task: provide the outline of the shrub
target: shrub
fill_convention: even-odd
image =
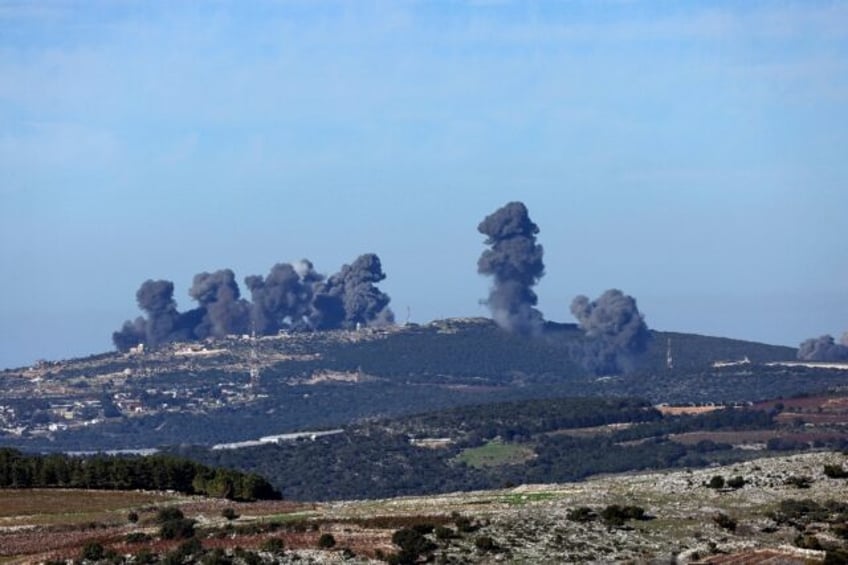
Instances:
[[[328,549],[334,547],[336,543],[336,541],[333,535],[329,533],[324,533],[319,537],[318,542],[318,547],[324,549]]]
[[[179,508],[175,507],[167,507],[158,510],[156,520],[157,523],[161,524],[169,521],[182,519],[185,517],[183,513]]]
[[[141,564],[146,564],[155,563],[157,560],[156,556],[149,548],[143,548],[137,552],[134,557],[134,563]]]
[[[745,479],[741,476],[736,476],[726,481],[726,486],[735,490],[743,487],[746,483]]]
[[[128,521],[132,523],[137,523],[139,519],[139,517],[138,513],[134,511],[130,511],[127,516]]]
[[[725,485],[725,481],[724,477],[720,475],[715,475],[717,476],[713,476],[707,484],[708,488],[717,489],[722,489]]]
[[[647,520],[644,508],[636,506],[622,506],[613,504],[608,506],[602,510],[601,517],[608,526],[621,526],[628,520]]]
[[[464,516],[458,515],[454,522],[459,532],[467,533],[472,532],[477,530],[477,526],[473,524],[470,518]]]
[[[831,548],[826,551],[825,559],[824,560],[823,565],[840,565],[848,563],[848,550],[840,548]]]
[[[491,536],[480,536],[475,539],[475,547],[479,550],[485,552],[490,552],[495,551],[499,548]]]
[[[195,527],[195,520],[183,518],[181,519],[175,519],[162,523],[160,527],[160,538],[168,540],[192,538],[195,534],[194,525]]]
[[[221,515],[226,519],[231,521],[237,519],[239,516],[237,512],[231,507],[227,507],[222,510]]]
[[[809,489],[813,481],[811,477],[805,476],[794,476],[794,475],[787,478],[784,482],[785,484],[790,486],[794,486],[799,489]]]
[[[260,549],[267,552],[274,554],[281,554],[285,548],[283,540],[279,538],[269,538],[262,543]]]
[[[584,506],[567,511],[567,518],[570,520],[583,523],[593,521],[597,519],[597,515],[591,508]]]
[[[140,543],[149,541],[152,539],[151,536],[143,532],[132,532],[126,535],[125,540],[128,543]]]
[[[412,526],[412,530],[413,529],[421,534],[428,534],[434,532],[434,525],[429,523],[422,523],[420,524],[416,524]]]
[[[101,543],[91,541],[86,543],[82,550],[80,555],[82,560],[98,561],[104,558],[105,554],[105,550]]]
[[[263,561],[261,557],[254,551],[246,550],[238,546],[235,550],[235,556],[246,565],[261,565]]]
[[[736,530],[737,525],[737,521],[731,517],[723,513],[719,513],[713,516],[713,521],[721,528],[732,532]]]
[[[233,561],[221,548],[217,548],[203,556],[201,561],[202,565],[232,565]]]
[[[400,552],[393,556],[393,562],[399,564],[414,563],[418,560],[419,556],[428,554],[436,548],[435,544],[428,539],[419,531],[413,528],[404,528],[395,531],[392,537],[392,542],[401,548]]]
[[[848,472],[840,465],[824,465],[824,473],[827,477],[836,479],[843,478],[848,478]]]
[[[434,532],[437,539],[442,540],[446,540],[450,539],[454,537],[455,533],[451,528],[444,526],[440,525],[435,528]]]

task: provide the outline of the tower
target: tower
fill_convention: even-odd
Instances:
[[[674,366],[672,352],[671,344],[671,340],[669,337],[667,344],[667,367],[669,370],[673,370]]]
[[[259,387],[260,381],[260,375],[259,362],[256,344],[255,323],[252,329],[250,341],[251,341],[251,347],[249,361],[249,383],[251,388],[255,389]]]

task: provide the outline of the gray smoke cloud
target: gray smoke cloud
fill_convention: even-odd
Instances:
[[[478,231],[487,237],[485,244],[490,246],[478,259],[478,273],[495,277],[488,299],[485,302],[499,326],[509,331],[526,334],[538,333],[542,328],[544,321],[542,314],[534,307],[538,300],[532,288],[544,274],[543,247],[536,243],[536,235],[539,231],[538,226],[530,220],[527,209],[522,202],[510,202],[487,217],[478,225]]]
[[[195,338],[218,337],[234,334],[242,334],[248,331],[250,315],[250,303],[240,298],[240,291],[232,270],[224,269],[211,273],[205,272],[195,275],[189,295],[198,302],[200,308],[204,314],[201,323],[194,328]]]
[[[813,338],[806,340],[800,344],[797,356],[798,360],[811,361],[833,362],[838,361],[848,361],[848,332],[841,337],[841,343],[836,343],[835,339],[830,335],[824,335],[817,338]]]
[[[352,329],[362,325],[392,324],[395,318],[388,306],[391,298],[374,285],[385,279],[380,260],[375,254],[366,254],[357,258],[352,264],[343,266],[339,273],[327,278],[315,271],[312,263],[305,259],[294,264],[281,263],[274,266],[267,277],[253,275],[245,278],[245,283],[251,294],[251,302],[242,298],[233,270],[225,269],[210,273],[204,272],[195,276],[189,294],[198,304],[198,308],[180,314],[173,297],[174,283],[163,280],[148,280],[143,283],[136,294],[138,306],[147,315],[124,323],[121,329],[113,333],[113,342],[121,352],[142,343],[152,346],[175,341],[187,341],[247,333],[252,330],[261,335],[274,334],[283,329],[297,330]]]
[[[590,301],[588,297],[581,295],[576,297],[571,304],[571,311],[588,338],[584,343],[582,351],[577,352],[584,366],[597,374],[614,374],[632,371],[637,365],[640,356],[646,352],[652,336],[637,306],[635,299],[615,289],[605,291],[596,301]]]
[[[303,329],[309,326],[308,320],[311,310],[314,285],[323,280],[323,276],[315,272],[311,263],[306,259],[294,265],[286,263],[275,264],[266,278],[256,275],[246,277],[245,282],[251,293],[252,304],[250,313],[252,325],[258,334],[266,335],[275,333],[282,329]]]
[[[380,324],[390,324],[394,322],[394,315],[388,307],[390,300],[389,296],[377,288],[375,284],[385,279],[380,259],[376,254],[360,255],[351,265],[343,265],[340,271],[317,285],[311,319],[315,328],[328,329],[338,327],[353,329],[359,325]]]

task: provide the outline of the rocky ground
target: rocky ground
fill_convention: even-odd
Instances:
[[[525,485],[503,490],[419,497],[304,505],[289,503],[232,504],[225,501],[178,500],[186,515],[198,521],[198,538],[205,552],[218,548],[237,562],[248,562],[233,551],[238,547],[253,551],[267,563],[366,563],[383,561],[401,549],[391,541],[396,530],[417,525],[429,547],[423,553],[437,563],[645,563],[694,562],[797,563],[822,562],[825,548],[841,547],[845,540],[828,524],[793,524],[773,519],[783,500],[802,499],[822,504],[829,500],[848,501],[848,479],[825,476],[825,465],[842,467],[848,462],[843,454],[827,452],[761,459],[719,468],[611,476],[576,483],[555,485]],[[84,540],[99,540],[120,555],[129,555],[144,547],[156,551],[172,551],[179,543],[153,540],[147,546],[124,543],[126,533],[144,528],[144,513],[139,524],[102,523],[100,531],[89,523],[74,540],[76,545],[50,550],[48,533],[66,525],[37,526],[19,518],[0,535],[0,545],[30,534],[41,540],[40,550],[0,558],[9,562],[24,563],[75,558]],[[600,515],[610,506],[643,508],[646,519],[606,520]],[[711,488],[707,485],[719,475],[727,481],[739,476],[744,483],[736,488]],[[281,540],[286,550],[274,554],[262,550],[270,537]],[[240,516],[231,522],[221,516],[221,509],[230,505]],[[328,550],[318,549],[322,535],[330,534],[336,544]],[[793,548],[803,537],[806,549]],[[148,523],[146,530],[155,537],[155,528]],[[439,528],[429,533],[426,524]]]

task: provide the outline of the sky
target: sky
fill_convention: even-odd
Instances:
[[[485,245],[476,227],[485,216],[509,201],[525,202],[545,250],[546,274],[537,287],[540,309],[548,320],[573,322],[568,305],[578,293],[596,297],[610,287],[634,296],[650,327],[795,346],[805,338],[848,331],[848,244],[845,237],[848,182],[848,2],[461,1],[26,1],[0,1],[0,368],[107,351],[123,321],[138,316],[134,293],[146,278],[173,280],[180,309],[193,307],[187,293],[194,273],[232,267],[238,278],[267,272],[273,264],[307,258],[328,275],[366,251],[379,254],[388,278],[382,283],[400,322],[483,315],[490,281],[477,274],[476,262]]]

